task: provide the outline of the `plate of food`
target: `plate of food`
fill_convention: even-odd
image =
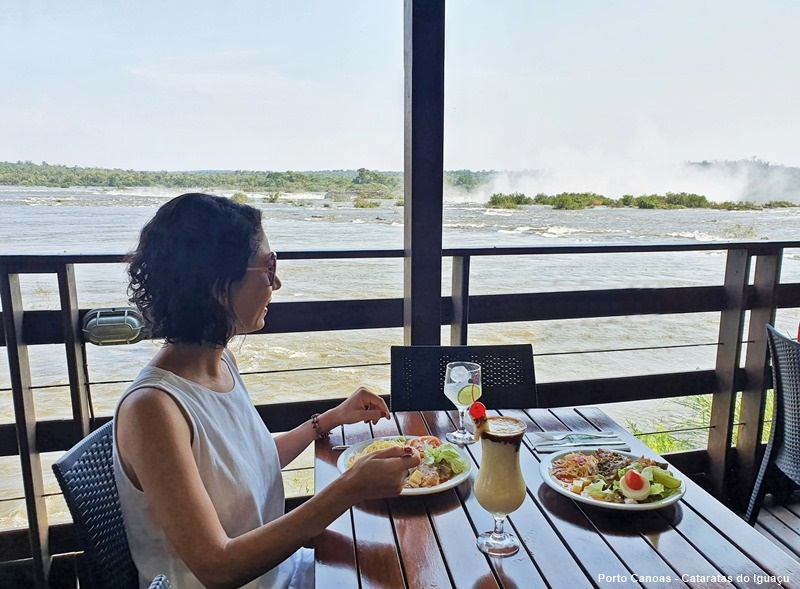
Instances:
[[[471,470],[471,460],[464,450],[448,442],[444,442],[433,436],[388,436],[368,440],[354,445],[343,451],[337,462],[338,469],[343,473],[359,459],[366,455],[389,447],[410,445],[420,451],[423,459],[421,464],[410,471],[401,495],[423,495],[437,493],[456,486],[468,478]]]
[[[599,448],[590,450],[567,450],[547,456],[540,464],[540,471],[544,482],[554,490],[576,501],[605,508],[632,511],[659,509],[677,502],[686,492],[685,483],[671,472],[668,464],[628,452]]]

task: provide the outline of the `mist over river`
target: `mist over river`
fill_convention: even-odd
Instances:
[[[650,210],[619,208],[600,208],[572,211],[532,205],[515,210],[489,210],[479,203],[446,201],[444,211],[444,248],[623,243],[680,243],[753,240],[792,240],[800,238],[800,208],[731,211],[707,209]],[[280,261],[280,251],[339,249],[403,249],[403,209],[392,200],[381,201],[378,208],[356,209],[351,202],[327,201],[322,194],[286,195],[270,204],[264,195],[250,194],[250,203],[262,209],[269,242],[279,255],[278,272],[284,284],[272,301],[403,297],[402,259]],[[469,326],[471,344],[532,342],[538,382],[713,368],[716,351],[718,314],[615,318]],[[134,247],[141,227],[168,198],[180,194],[180,190],[0,187],[0,254],[125,253]],[[247,383],[255,403],[345,396],[362,384],[384,394],[389,392],[389,366],[359,367],[353,365],[389,362],[389,345],[402,344],[402,329],[248,336],[230,344],[244,374]],[[515,256],[472,259],[470,290],[476,294],[722,284],[726,253],[708,252],[561,256]],[[110,414],[125,386],[156,351],[156,342],[142,342],[131,346],[87,347],[89,377],[96,414]],[[37,419],[68,418],[71,414],[63,346],[31,346],[29,351],[35,387]],[[123,265],[77,266],[78,300],[81,308],[127,305]],[[645,430],[659,424],[669,428],[685,416],[686,408],[668,400],[606,406],[607,411],[623,424],[629,419]],[[21,277],[25,309],[50,309],[59,306],[55,275],[28,275]],[[0,458],[0,500],[22,496],[17,457]],[[0,363],[0,423],[14,422],[13,408],[6,362]],[[0,501],[0,528],[25,524],[25,509],[22,500]],[[800,250],[791,250],[784,257],[782,281],[800,282]],[[797,333],[800,309],[778,311],[777,328],[793,335]],[[701,344],[695,347],[630,351],[603,351],[675,344]],[[44,456],[47,489],[57,492],[48,464],[58,456]],[[443,293],[450,290],[450,259],[444,259]],[[298,370],[333,365],[333,370]],[[63,515],[60,507],[52,507],[53,516]],[[449,329],[443,329],[443,343],[449,340]]]

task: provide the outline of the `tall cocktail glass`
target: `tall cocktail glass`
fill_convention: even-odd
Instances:
[[[474,435],[467,431],[464,424],[466,411],[471,404],[481,396],[481,368],[478,363],[463,362],[451,362],[446,365],[446,370],[444,386],[444,394],[456,407],[459,411],[459,422],[457,430],[446,435],[446,439],[452,443],[460,445],[473,444],[475,440]]]
[[[507,515],[520,507],[526,495],[526,484],[522,476],[519,459],[520,446],[526,429],[526,424],[518,419],[502,416],[488,418],[479,428],[482,454],[480,467],[472,489],[478,503],[494,516],[494,530],[479,535],[477,542],[479,549],[490,556],[505,557],[518,553],[519,543],[517,538],[504,530],[504,522]]]

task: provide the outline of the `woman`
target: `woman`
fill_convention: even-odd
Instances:
[[[307,445],[338,425],[361,421],[374,423],[390,414],[382,399],[362,387],[336,407],[273,439],[254,408],[226,344],[233,336],[262,329],[273,292],[282,286],[276,272],[277,261],[262,230],[260,210],[224,198],[203,194],[184,194],[164,204],[142,231],[137,249],[129,256],[130,300],[142,311],[150,335],[166,342],[121,398],[115,411],[114,454],[115,474],[130,547],[143,587],[158,573],[165,573],[177,589],[196,587],[305,587],[313,584],[313,556],[303,547],[349,507],[362,500],[399,495],[408,469],[419,464],[419,455],[410,448],[395,448],[367,457],[303,504],[286,515],[280,469],[294,459]]]

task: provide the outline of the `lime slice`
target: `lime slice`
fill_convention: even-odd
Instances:
[[[481,391],[480,387],[472,384],[468,384],[459,390],[457,397],[458,404],[463,405],[469,405],[481,396]]]

